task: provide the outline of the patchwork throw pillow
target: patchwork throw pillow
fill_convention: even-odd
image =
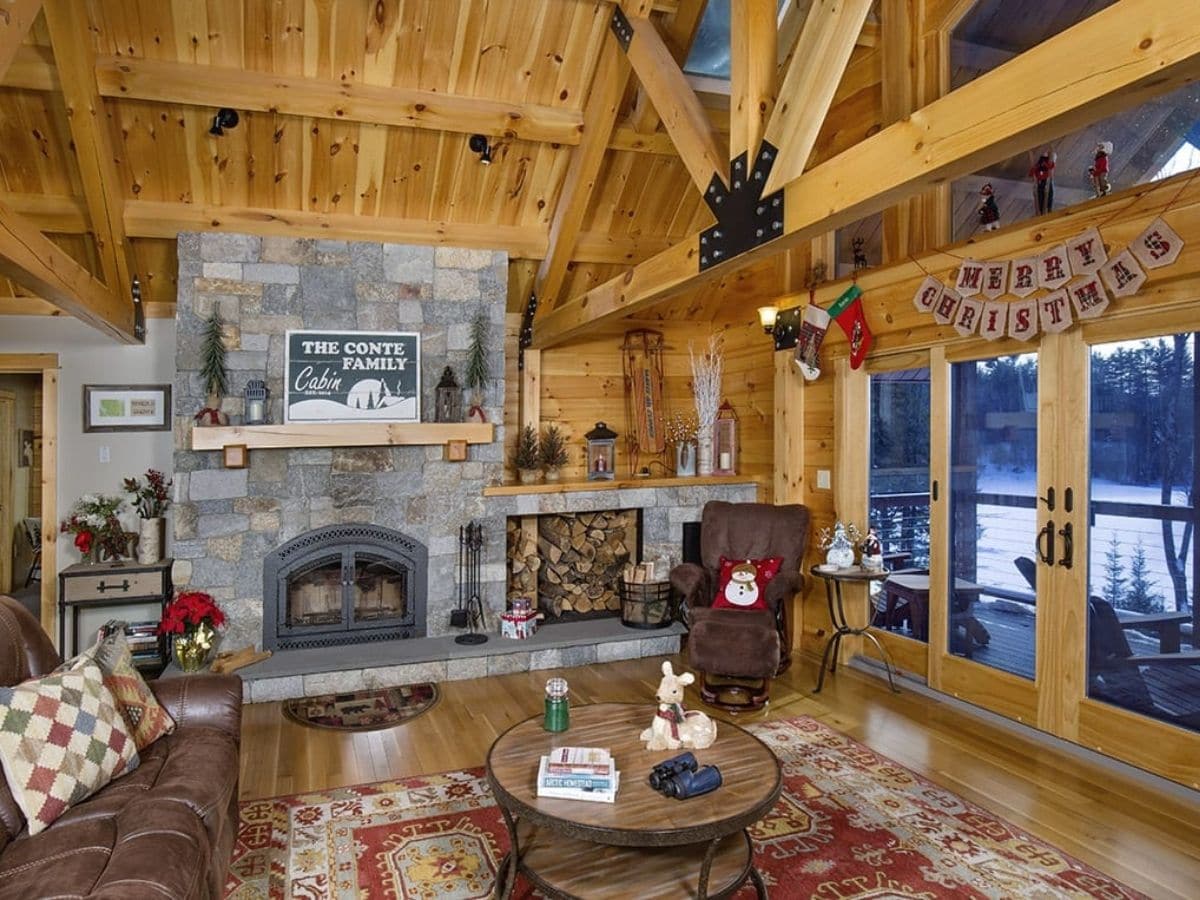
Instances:
[[[123,630],[119,628],[102,639],[88,652],[102,672],[104,684],[112,694],[139,751],[175,729],[176,724],[169,714],[159,703],[143,677],[134,664],[131,650]]]
[[[111,780],[133,770],[139,763],[136,746],[110,692],[104,685],[102,674],[95,662],[85,661],[80,668],[32,679],[12,687],[0,687],[0,760],[10,791],[26,818],[31,836],[42,831],[67,810],[107,784]]]
[[[731,560],[721,556],[717,592],[712,607],[748,610],[766,610],[765,591],[766,585],[779,572],[783,561],[782,557],[774,556],[761,559]]]

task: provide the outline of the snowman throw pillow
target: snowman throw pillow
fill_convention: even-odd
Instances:
[[[720,560],[720,569],[717,594],[712,604],[713,608],[749,610],[766,610],[765,591],[766,585],[779,571],[783,561],[782,557],[775,556],[762,559],[730,560],[722,556]]]

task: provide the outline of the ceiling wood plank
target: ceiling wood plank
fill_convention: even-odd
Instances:
[[[597,180],[620,104],[631,74],[630,65],[619,47],[615,35],[608,33],[587,99],[584,114],[584,140],[572,153],[550,226],[547,253],[537,272],[534,290],[539,302],[539,315],[544,315],[556,302]]]
[[[1130,108],[1200,78],[1200,4],[1164,5],[1155,0],[1121,0],[1020,55],[1014,60],[929,104],[786,184],[784,236],[701,272],[697,269],[699,233],[560,307],[535,329],[533,344],[537,349],[557,345],[587,332],[599,320],[638,314],[659,300],[699,286],[732,271],[886,207],[899,200],[1010,157],[1023,149],[1053,140],[1102,116]],[[1069,81],[1060,77],[1065,70],[1073,74]]]
[[[105,284],[119,296],[130,296],[134,271],[123,220],[124,192],[118,180],[117,152],[108,123],[103,101],[98,92],[93,65],[94,55],[87,17],[69,0],[46,0],[45,15],[63,91],[63,98],[92,231],[96,241]]]
[[[654,26],[648,19],[634,17],[629,20],[633,33],[626,55],[662,120],[680,157],[699,190],[705,192],[715,175],[725,184],[728,169],[727,148],[715,129],[687,79]]]
[[[43,232],[70,234],[80,234],[89,231],[86,205],[81,198],[46,194],[19,193],[0,193],[0,201],[4,202],[10,209],[32,222]]]
[[[731,37],[731,58],[730,135],[729,154],[731,161],[745,151],[750,158],[756,154],[775,103],[776,61],[771,49],[777,46],[776,0],[732,0],[730,15]]]
[[[101,283],[59,247],[47,238],[31,223],[0,202],[0,273],[18,283],[38,297],[123,343],[137,343],[134,333],[134,308],[127,295],[110,289]]]
[[[42,6],[42,0],[6,0],[0,7],[0,79],[4,76],[22,44]]]
[[[814,0],[810,9],[779,92],[780,99],[766,128],[765,139],[779,150],[763,191],[764,196],[774,192],[803,172],[872,4],[872,0]]]

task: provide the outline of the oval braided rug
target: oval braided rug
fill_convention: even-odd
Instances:
[[[283,713],[289,719],[304,726],[351,731],[370,731],[398,726],[424,713],[435,705],[439,696],[436,685],[428,682],[402,686],[290,699],[283,702]]]

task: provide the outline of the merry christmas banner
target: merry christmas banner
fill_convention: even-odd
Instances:
[[[1127,248],[1109,258],[1098,228],[1093,227],[1036,255],[1006,260],[963,260],[952,287],[932,275],[925,278],[913,296],[916,310],[930,314],[939,325],[950,325],[962,336],[978,335],[989,341],[1007,336],[1026,342],[1041,332],[1058,333],[1076,322],[1101,316],[1112,299],[1136,294],[1147,280],[1146,271],[1174,264],[1185,243],[1161,217],[1154,220]]]

